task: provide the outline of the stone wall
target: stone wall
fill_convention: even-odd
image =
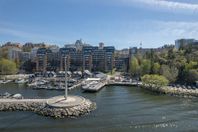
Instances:
[[[3,100],[2,102],[0,98],[0,111],[32,111],[40,115],[53,117],[56,118],[72,117],[76,117],[89,113],[93,110],[96,109],[96,104],[87,99],[85,99],[85,100],[82,104],[75,106],[72,107],[58,108],[48,106],[45,101],[37,101],[39,102],[30,101],[26,102],[20,101],[17,102],[16,99],[14,102],[10,101],[6,101],[6,103],[4,98],[4,102]]]
[[[47,106],[42,109],[38,111],[39,114],[52,117],[57,118],[72,117],[76,117],[86,114],[90,113],[91,111],[96,109],[96,104],[87,99],[84,102],[79,105],[71,107],[61,108]]]
[[[150,91],[155,92],[162,94],[165,94],[173,96],[189,97],[191,98],[192,97],[198,97],[198,89],[191,89],[179,88],[168,86],[160,87],[150,86],[142,85],[141,87]]]

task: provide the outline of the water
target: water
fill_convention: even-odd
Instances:
[[[54,118],[40,116],[32,112],[0,112],[0,132],[36,132],[40,131],[45,132],[62,132],[60,131],[69,132],[87,132],[91,131],[96,132],[110,132],[133,131],[145,131],[150,132],[157,131],[198,131],[198,99],[188,99],[166,96],[161,96],[153,94],[135,87],[112,86],[110,87],[106,87],[97,93],[82,93],[79,88],[68,92],[70,94],[81,95],[97,103],[97,109],[88,115],[83,116],[76,119],[52,119]],[[26,88],[22,85],[7,84],[9,85],[0,85],[0,93],[8,92],[13,93],[22,93],[26,97],[33,98],[37,97],[41,98],[45,98],[57,95],[64,94],[64,91],[57,91],[35,90],[30,89]]]

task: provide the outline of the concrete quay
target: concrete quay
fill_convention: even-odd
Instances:
[[[111,85],[116,86],[138,86],[142,84],[143,83],[137,82],[139,83],[135,82],[119,82],[109,81],[105,81],[103,82],[98,82],[97,84],[89,86],[85,88],[82,88],[82,90],[89,92],[96,92],[102,89],[103,87],[108,86],[113,86]]]
[[[106,84],[106,82],[99,82],[99,83],[88,86],[85,88],[82,87],[82,90],[89,92],[96,92],[102,89]]]
[[[53,117],[56,118],[74,117],[78,117],[78,116],[90,113],[92,110],[96,109],[96,104],[93,102],[92,102],[89,100],[79,96],[68,96],[67,100],[65,100],[63,96],[57,96],[52,98],[46,99],[0,99],[0,111],[32,111],[40,115]]]

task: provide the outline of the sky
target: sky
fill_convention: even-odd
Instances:
[[[186,38],[193,38],[198,39],[198,0],[0,0],[0,43],[2,44],[8,41],[21,43],[30,42],[36,43],[43,42],[50,44],[58,44],[60,47],[66,44],[74,43],[77,39],[81,39],[85,42],[94,45],[98,45],[99,42],[104,42],[105,45],[112,45],[119,49],[133,47],[139,47],[141,42],[143,48],[154,48],[162,46],[165,44],[174,44],[175,39]]]

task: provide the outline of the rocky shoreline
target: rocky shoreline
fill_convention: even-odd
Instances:
[[[198,97],[198,89],[189,89],[178,87],[180,88],[170,86],[156,87],[154,86],[142,85],[141,88],[154,92],[161,93],[159,94],[164,94],[172,96],[178,96],[188,98],[193,98]]]
[[[90,113],[91,111],[96,109],[96,104],[87,99],[82,103],[76,106],[71,107],[67,107],[57,108],[48,106],[46,102],[47,99],[39,100],[41,101],[36,101],[29,99],[31,101],[23,101],[21,98],[20,100],[14,99],[0,99],[0,111],[31,111],[43,116],[49,116],[55,118],[75,117],[78,117],[82,115]]]

